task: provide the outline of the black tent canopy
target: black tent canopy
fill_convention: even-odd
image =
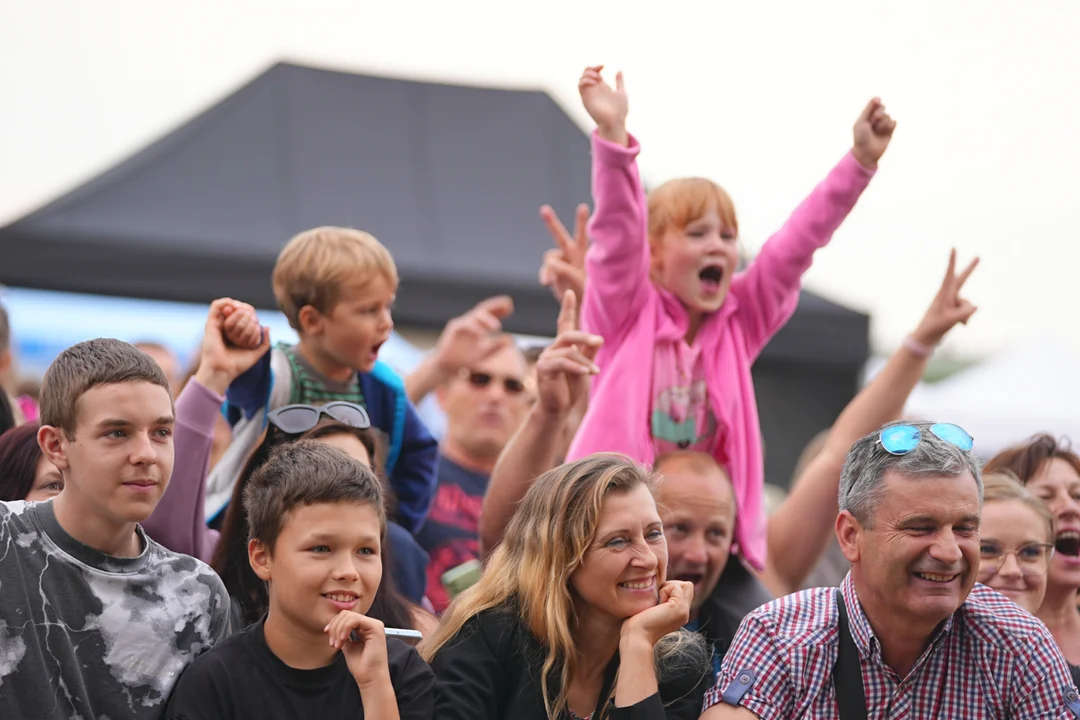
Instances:
[[[190,121],[108,171],[0,231],[0,282],[14,286],[204,303],[221,296],[239,297],[260,307],[275,307],[269,276],[278,252],[289,237],[305,228],[330,224],[353,226],[374,233],[394,254],[402,282],[394,318],[400,325],[437,329],[484,297],[501,292],[514,296],[516,310],[506,327],[515,332],[550,335],[558,304],[535,280],[540,258],[552,243],[538,216],[538,205],[549,203],[568,220],[577,204],[591,197],[588,136],[545,93],[459,86],[367,76],[280,63]],[[794,318],[766,349],[762,360],[815,365],[852,375],[867,356],[867,317],[805,292]]]

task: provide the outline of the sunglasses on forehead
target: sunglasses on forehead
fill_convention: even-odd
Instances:
[[[904,455],[913,451],[918,445],[922,438],[922,429],[913,425],[903,424],[888,427],[881,431],[878,441],[887,452],[894,455]],[[937,423],[930,426],[928,430],[941,440],[949,443],[965,451],[972,451],[974,440],[963,428],[951,423]]]
[[[517,395],[525,391],[526,387],[523,381],[519,379],[507,376],[496,376],[489,373],[476,372],[463,369],[460,376],[467,381],[473,386],[479,389],[488,387],[493,381],[500,380],[506,393],[510,395]]]
[[[320,406],[301,404],[286,405],[269,413],[268,422],[283,432],[290,434],[301,434],[315,428],[324,416],[354,428],[366,429],[371,427],[370,419],[364,407],[355,404],[341,401],[336,401]]]

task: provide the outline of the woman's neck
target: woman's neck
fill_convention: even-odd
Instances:
[[[1080,631],[1080,609],[1077,605],[1078,599],[1077,588],[1052,585],[1048,585],[1045,597],[1036,615],[1053,633],[1056,628],[1066,631],[1073,630]]]
[[[619,648],[622,622],[610,616],[582,603],[577,609],[578,622],[575,631],[578,662],[576,671],[584,677],[593,677],[602,675]]]

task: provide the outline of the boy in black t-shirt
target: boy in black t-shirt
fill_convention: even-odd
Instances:
[[[181,677],[165,713],[169,720],[224,720],[289,718],[411,720],[432,718],[434,674],[414,649],[396,638],[386,638],[382,623],[365,615],[381,582],[386,520],[380,483],[370,470],[338,450],[315,441],[302,441],[284,446],[252,477],[243,497],[250,523],[249,560],[256,574],[269,584],[269,611],[265,618],[201,656]]]

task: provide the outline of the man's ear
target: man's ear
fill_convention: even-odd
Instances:
[[[318,335],[322,333],[324,322],[324,316],[314,307],[310,305],[305,305],[298,311],[298,319],[300,326],[300,332],[307,335]]]
[[[67,454],[67,450],[69,442],[65,432],[59,428],[43,424],[38,431],[37,438],[39,446],[44,456],[62,473],[70,467]]]
[[[271,580],[271,571],[272,559],[270,549],[258,539],[250,539],[248,545],[249,563],[256,575],[262,580],[267,582]]]
[[[841,549],[846,559],[851,563],[857,562],[860,558],[861,553],[859,541],[865,529],[849,511],[845,510],[840,512],[837,518],[835,528],[836,536]]]

